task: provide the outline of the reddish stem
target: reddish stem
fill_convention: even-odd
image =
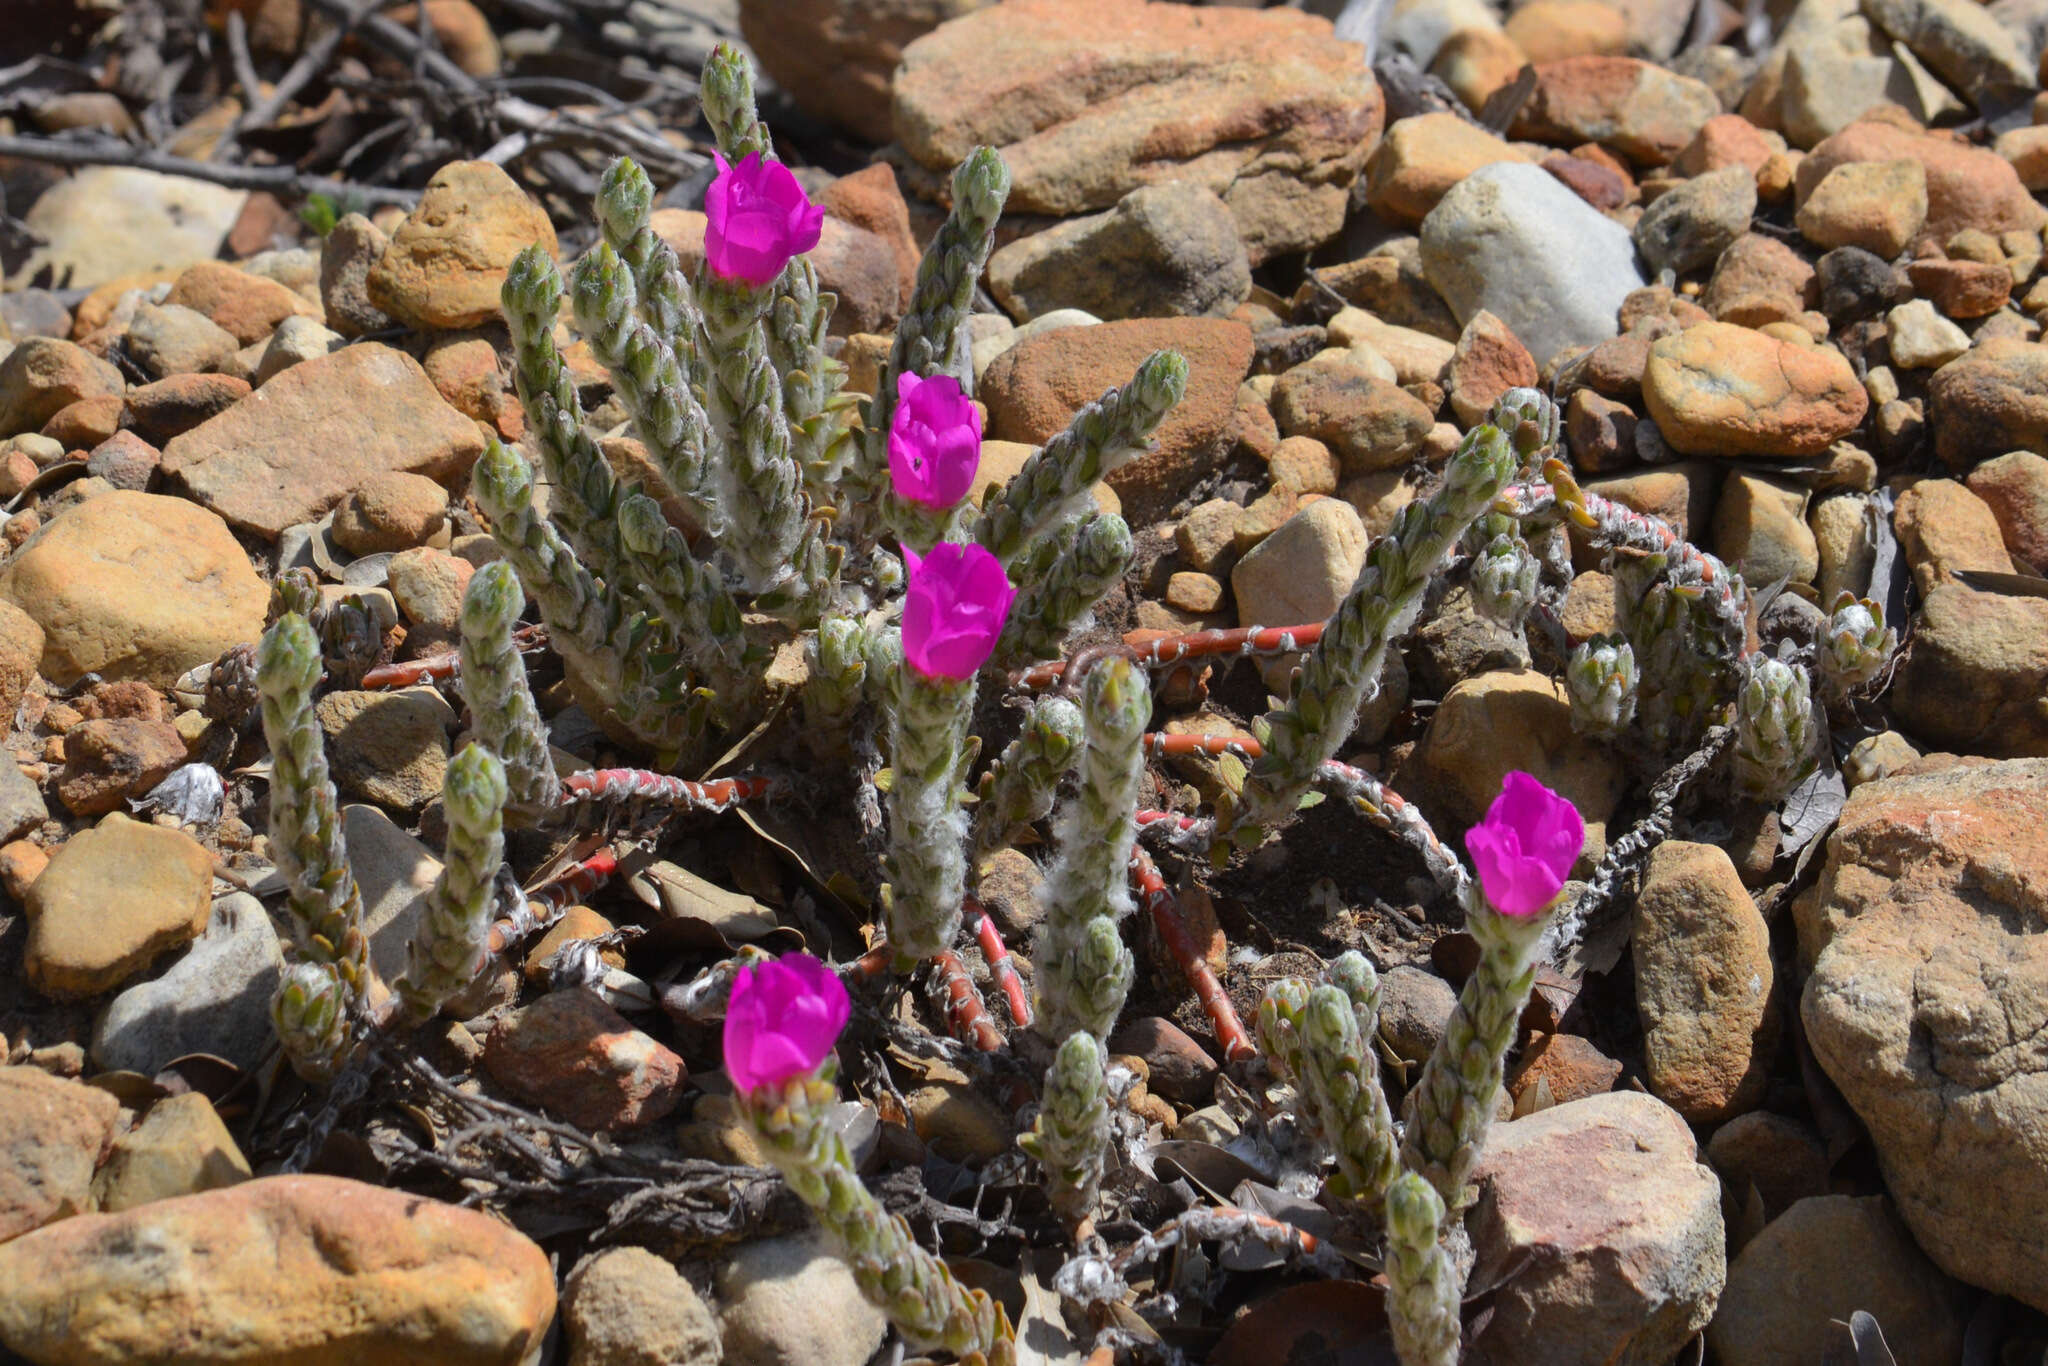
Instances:
[[[618,855],[615,849],[605,846],[588,855],[551,881],[526,893],[524,903],[517,911],[494,922],[488,943],[490,953],[496,955],[527,936],[554,923],[568,907],[582,901],[607,883],[618,871]]]
[[[972,927],[992,975],[1004,994],[1013,1024],[1020,1029],[1030,1028],[1034,1019],[1028,994],[1007,948],[992,918],[979,903],[969,899],[966,904],[968,916],[973,922]]]
[[[564,800],[574,802],[620,801],[650,801],[716,813],[726,811],[743,801],[769,796],[779,790],[779,781],[769,777],[747,776],[698,782],[640,769],[608,769],[579,771],[562,780]]]
[[[1005,1042],[988,1013],[980,992],[975,986],[963,960],[953,950],[944,950],[930,960],[938,970],[945,995],[945,1009],[949,1028],[955,1037],[983,1052],[998,1051]]]
[[[459,652],[451,650],[414,660],[380,665],[364,673],[360,686],[364,691],[406,687],[425,681],[453,678],[459,671]],[[515,647],[523,653],[546,644],[545,627],[537,625],[523,625],[515,629],[513,639]]]
[[[1233,1007],[1187,927],[1173,894],[1167,887],[1154,862],[1142,848],[1133,847],[1128,869],[1141,901],[1161,939],[1182,970],[1208,1016],[1226,1061],[1238,1061],[1255,1056],[1256,1050]]]
[[[1212,757],[1232,756],[1249,763],[1263,756],[1262,744],[1254,737],[1245,735],[1171,734],[1153,731],[1142,736],[1144,751],[1150,757],[1176,757],[1198,755]]]
[[[1169,668],[1191,659],[1231,655],[1247,656],[1284,654],[1312,647],[1319,639],[1326,623],[1319,622],[1285,627],[1250,626],[1223,630],[1208,630],[1158,638],[1133,649],[1136,660],[1147,668]],[[1058,684],[1068,666],[1068,661],[1055,661],[1030,667],[1011,676],[1012,686],[1036,692]]]

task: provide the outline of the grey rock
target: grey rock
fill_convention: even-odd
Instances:
[[[863,1297],[846,1262],[816,1236],[779,1238],[742,1244],[720,1268],[721,1327],[727,1366],[862,1366],[881,1344],[886,1326],[884,1315]]]
[[[0,759],[0,845],[23,835],[48,817],[47,806],[37,785],[26,776],[10,756]]]
[[[722,1357],[717,1324],[696,1289],[670,1263],[643,1247],[626,1246],[605,1249],[584,1260],[569,1277],[563,1290],[562,1317],[569,1345],[569,1366],[717,1366]]]
[[[424,912],[424,898],[443,866],[421,842],[413,838],[376,807],[356,804],[343,807],[343,823],[350,859],[364,903],[366,933],[372,965],[385,983],[397,983],[407,964],[408,945]]]
[[[259,385],[293,365],[325,355],[343,343],[343,338],[313,318],[295,315],[284,319],[277,326],[264,350],[256,369],[254,380]]]
[[[1230,209],[1213,190],[1194,182],[1173,182],[1134,189],[1107,212],[1067,221],[1002,247],[989,261],[990,286],[1003,307],[1023,321],[1063,308],[1081,308],[1105,320],[1162,316],[1226,315],[1249,296],[1251,280],[1247,254]]]
[[[130,430],[123,429],[93,449],[87,460],[87,474],[102,478],[115,488],[132,491],[148,491],[156,479],[161,459],[161,452]]]
[[[247,1069],[256,1066],[271,1046],[270,1002],[283,968],[278,934],[261,903],[248,893],[237,892],[214,901],[206,931],[162,976],[126,989],[112,1001],[96,1028],[91,1052],[102,1067],[152,1075],[176,1057],[191,1053],[211,1053]]]
[[[180,304],[144,304],[137,309],[126,334],[129,354],[153,376],[159,378],[180,374],[215,372],[221,369],[240,347],[234,336],[200,312]]]
[[[1628,230],[1601,214],[1539,166],[1507,161],[1480,168],[1451,189],[1425,219],[1421,229],[1421,262],[1428,279],[1463,324],[1482,308],[1496,314],[1524,343],[1541,366],[1566,347],[1596,344],[1617,334],[1617,313],[1628,293],[1644,285]]]
[[[1661,195],[1644,213],[1633,232],[1633,240],[1652,270],[1683,274],[1711,264],[1748,228],[1757,206],[1757,182],[1747,167],[1738,163],[1693,178]]]
[[[389,245],[389,237],[364,215],[352,213],[343,217],[323,241],[319,277],[320,295],[326,310],[328,325],[343,336],[354,337],[394,327],[393,319],[370,302],[366,282],[369,271],[381,258]]]
[[[1933,71],[1958,89],[1970,94],[1999,83],[2030,88],[2035,84],[2034,64],[2026,59],[2015,36],[1975,0],[1861,0],[1864,13],[1891,36],[1901,41]]]

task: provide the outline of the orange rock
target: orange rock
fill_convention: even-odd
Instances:
[[[192,308],[235,337],[243,347],[267,337],[284,318],[296,315],[321,318],[321,307],[274,280],[254,275],[225,262],[199,262],[180,272],[165,302]]]
[[[371,304],[415,327],[452,330],[474,327],[501,315],[499,295],[512,260],[529,246],[539,243],[551,257],[559,254],[558,242],[548,215],[499,167],[486,161],[452,162],[432,176],[418,206],[397,229],[383,256],[369,271],[365,283]]]
[[[2038,231],[2048,215],[2027,192],[2010,163],[1992,150],[1960,144],[1950,139],[1866,118],[1821,141],[1798,165],[1795,182],[1796,203],[1803,205],[1831,170],[1843,163],[1913,159],[1925,170],[1928,208],[1921,236],[1942,243],[1962,228],[1975,227],[1994,234],[2011,230]]]
[[[1581,56],[1538,64],[1536,88],[1510,128],[1511,137],[1561,144],[1591,140],[1643,167],[1670,162],[1692,139],[1700,125],[1721,112],[1719,100],[1706,84],[1639,59],[1617,56]]]
[[[1664,439],[1675,450],[1689,454],[1794,457],[1818,454],[1857,428],[1867,412],[1870,400],[1845,357],[1831,348],[1795,345],[1743,327],[1718,322],[1701,324],[1653,343],[1643,382],[1644,400]]]
[[[1899,496],[1894,515],[1895,528],[1914,575],[1915,584],[1923,596],[1940,583],[1952,581],[1954,571],[1961,569],[2011,573],[2015,569],[2003,542],[1999,522],[1990,505],[1964,484],[1950,479],[1925,479],[1916,483]]]

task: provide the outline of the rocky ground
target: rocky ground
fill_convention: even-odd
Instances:
[[[611,962],[659,988],[748,943],[854,958],[873,877],[841,813],[764,809],[691,819],[493,972],[461,1009],[324,1094],[279,1067],[267,1006],[281,968],[261,733],[207,694],[210,665],[263,630],[275,576],[298,565],[375,608],[387,661],[447,651],[469,575],[496,554],[465,487],[486,435],[523,437],[497,295],[512,255],[538,239],[569,260],[592,243],[587,192],[611,153],[646,156],[664,193],[654,226],[686,257],[701,253],[708,140],[686,97],[709,40],[743,33],[776,94],[765,110],[828,216],[816,259],[854,390],[873,386],[951,168],[976,144],[1000,147],[1015,181],[973,336],[995,480],[1159,347],[1188,356],[1189,390],[1149,454],[1096,490],[1138,533],[1139,563],[1100,624],[1136,642],[1200,628],[1322,621],[1354,581],[1367,549],[1504,389],[1541,384],[1565,407],[1568,456],[1587,488],[1666,522],[1746,576],[1759,640],[1807,642],[1839,590],[1876,598],[1906,641],[1882,690],[1834,716],[1834,763],[1780,809],[1697,783],[1608,923],[1539,980],[1482,1173],[1467,1359],[1502,1363],[1887,1361],[1844,1325],[1867,1310],[1898,1362],[2036,1362],[2048,1335],[2048,670],[2048,211],[2048,5],[2038,0],[1803,0],[1733,9],[1673,0],[1395,0],[1372,58],[1313,12],[1108,0],[697,0],[389,6],[398,38],[334,37],[328,0],[216,0],[203,8],[55,4],[0,59],[0,719],[0,1360],[862,1364],[886,1333],[736,1122],[713,1030],[681,1009],[619,1009],[548,978],[559,945],[600,936]],[[852,1071],[847,1131],[875,1189],[1005,1300],[1046,1360],[1392,1360],[1367,1276],[1329,1281],[1267,1254],[1174,1252],[1128,1308],[1064,1314],[1046,1284],[1068,1251],[1021,1154],[1003,1077],[938,1050],[909,1004]],[[1573,799],[1598,855],[1647,813],[1654,769],[1572,730],[1551,640],[1491,625],[1460,588],[1433,600],[1349,752],[1455,836],[1517,767]],[[1389,1086],[1434,1048],[1470,948],[1408,849],[1329,803],[1234,869],[1169,868],[1199,946],[1247,1016],[1265,982],[1353,946],[1382,964]],[[1151,1169],[1121,1174],[1111,1247],[1193,1205],[1234,1200],[1342,1242],[1337,1220],[1246,1158],[1258,1069],[1230,1066],[1166,948],[1134,926],[1139,992],[1118,1036]],[[379,963],[395,974],[441,843],[439,795],[462,702],[431,683],[331,689],[319,703]],[[1285,674],[1230,660],[1161,676],[1161,730],[1238,734]],[[979,869],[981,895],[1012,945],[1028,944],[1038,863],[1008,850]],[[535,676],[557,745],[588,765],[629,762],[573,701],[544,651]],[[1583,546],[1559,622],[1572,643],[1614,628],[1617,568]],[[617,467],[644,462],[599,364],[568,351]],[[1217,790],[1216,760],[1155,760],[1150,804],[1190,810]],[[511,855],[531,888],[593,845],[532,837]],[[50,152],[119,146],[204,162],[185,175]],[[247,129],[242,63],[288,97]],[[537,134],[515,103],[581,81]],[[409,136],[362,144],[402,104]],[[213,811],[191,764],[225,778]]]

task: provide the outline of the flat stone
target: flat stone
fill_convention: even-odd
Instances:
[[[1010,1116],[967,1083],[943,1081],[913,1089],[903,1098],[913,1131],[938,1156],[948,1161],[978,1165],[989,1161],[1013,1146],[1015,1127]]]
[[[337,509],[332,530],[337,543],[354,555],[395,552],[424,544],[445,526],[449,494],[444,487],[423,475],[395,471],[373,476],[344,499]]]
[[[891,109],[891,78],[902,59],[903,47],[943,23],[989,4],[993,0],[741,0],[737,7],[741,33],[765,72],[807,113],[849,130],[870,144],[887,144],[894,136]]]
[[[65,1000],[95,996],[125,981],[166,951],[186,945],[206,927],[211,905],[212,855],[183,831],[143,824],[115,812],[64,843],[32,886],[26,905],[31,925],[23,959],[27,979],[42,993]]]
[[[1999,84],[2029,86],[2035,83],[2035,64],[2023,53],[2015,36],[1988,8],[1961,0],[1863,0],[1863,11],[1886,32],[1912,50],[1927,66],[1958,90],[1973,97],[1988,86]]]
[[[407,967],[410,943],[425,912],[425,899],[443,866],[426,846],[402,829],[377,807],[351,803],[342,807],[343,831],[364,908],[364,928],[371,962],[382,982],[396,983]]]
[[[1988,452],[2027,450],[2048,456],[2048,347],[2014,338],[1996,338],[1981,342],[1964,355],[1937,370],[1927,384],[1927,414],[1937,453],[1951,470],[1967,471]]]
[[[65,732],[65,763],[57,782],[57,794],[74,816],[93,816],[120,809],[127,798],[141,797],[187,761],[186,742],[168,721],[122,717],[88,720]]]
[[[162,976],[130,987],[115,997],[95,1027],[90,1054],[101,1067],[152,1076],[177,1057],[208,1052],[247,1070],[254,1068],[273,1045],[270,1004],[284,964],[278,934],[261,903],[247,893],[236,892],[213,902],[205,931]]]
[[[1249,296],[1251,281],[1248,260],[1229,206],[1207,186],[1189,182],[1172,182],[1135,189],[1105,213],[1068,220],[1004,246],[988,261],[990,287],[1000,305],[1023,321],[1063,308],[1080,308],[1105,321],[1133,317],[1226,316]]]
[[[38,196],[25,214],[26,227],[42,241],[7,284],[13,290],[46,275],[53,287],[86,289],[130,275],[184,265],[216,256],[249,197],[247,192],[193,179],[124,167],[80,167]]]
[[[474,327],[501,315],[500,293],[513,259],[528,247],[540,243],[551,257],[559,255],[558,241],[548,215],[498,165],[480,161],[457,161],[443,166],[430,180],[418,205],[397,229],[382,257],[365,275],[368,303],[406,324],[419,328],[450,330]]]
[[[1897,1359],[1933,1362],[1960,1360],[1965,1322],[1959,1288],[1929,1262],[1884,1196],[1819,1195],[1796,1203],[1748,1243],[1730,1266],[1721,1304],[1706,1332],[1711,1351],[1728,1366],[1777,1366],[1824,1360],[1834,1351],[1847,1349],[1850,1341],[1844,1326],[1852,1314],[1875,1305],[1887,1346]]]
[[[1813,1054],[1868,1129],[1891,1196],[1918,1244],[1949,1276],[2040,1308],[2048,1306],[2048,1247],[2038,1235],[2048,1217],[2048,1156],[2019,1138],[2048,1126],[2048,1099],[2040,1086],[2041,1020],[2048,1015],[2048,943],[2039,932],[2042,886],[2048,884],[2048,760],[1973,761],[1862,783],[1849,795],[1814,893],[1794,903],[1801,961],[1811,965],[1800,1008]],[[1968,592],[1946,585],[1933,596]]]
[[[1625,1070],[1620,1062],[1606,1056],[1586,1038],[1568,1034],[1541,1034],[1523,1050],[1505,1081],[1508,1094],[1519,1104],[1540,1085],[1553,1104],[1563,1104],[1612,1091]]]
[[[191,667],[211,662],[232,645],[255,641],[263,627],[269,592],[221,518],[182,499],[115,490],[75,506],[47,522],[0,569],[0,598],[10,599],[40,625],[44,635],[40,672],[61,687],[90,671],[112,680],[135,679],[166,688]]]
[[[570,1366],[717,1366],[722,1353],[717,1322],[694,1286],[668,1262],[641,1246],[619,1246],[600,1250],[582,1261],[564,1282],[561,1311]]]
[[[315,520],[374,475],[399,470],[447,481],[463,473],[484,449],[476,425],[442,400],[418,362],[399,350],[365,343],[290,367],[234,408],[171,441],[164,450],[164,470],[198,501],[236,526],[274,540],[287,526]]]
[[[1799,485],[1737,472],[1724,480],[1712,527],[1712,551],[1752,584],[1767,584],[1781,578],[1800,583],[1813,583],[1820,568],[1819,548],[1805,517],[1809,491]]]
[[[1539,382],[1538,367],[1532,355],[1505,323],[1483,308],[1468,319],[1444,374],[1448,400],[1461,425],[1469,429],[1483,420],[1495,402],[1511,388],[1535,386]]]
[[[1715,846],[1668,839],[1653,850],[1637,897],[1632,945],[1648,1078],[1652,1092],[1694,1123],[1715,1123],[1754,1106],[1761,1099],[1778,1043],[1780,1023],[1772,1002],[1774,977],[1768,929],[1727,854]]]
[[[0,757],[0,845],[21,837],[48,818],[48,811],[40,790],[10,757]]]
[[[1008,212],[1068,215],[1105,209],[1141,184],[1184,179],[1206,184],[1230,205],[1252,265],[1324,242],[1342,228],[1350,188],[1382,131],[1385,103],[1354,45],[1335,39],[1328,20],[1296,12],[1204,8],[1113,0],[1014,0],[965,15],[906,46],[893,82],[895,135],[915,162],[946,175],[978,145],[1000,151],[1013,176]]]
[[[1492,1316],[1464,1354],[1472,1366],[1593,1366],[1597,1363],[1667,1361],[1710,1320],[1726,1276],[1719,1180],[1698,1159],[1693,1136],[1680,1116],[1650,1096],[1614,1091],[1563,1104],[1493,1128],[1475,1173],[1481,1195],[1466,1216],[1476,1255],[1473,1283],[1498,1286]]]
[[[1870,400],[1845,357],[1831,348],[1797,345],[1733,324],[1708,322],[1654,342],[1643,378],[1643,399],[1663,438],[1673,449],[1686,454],[1797,457],[1817,454],[1858,428],[1868,409]]]
[[[0,715],[11,719],[25,694],[36,679],[43,653],[44,637],[40,623],[6,598],[4,588],[0,588]],[[4,823],[0,823],[0,833],[4,833]]]
[[[549,1259],[536,1245],[498,1219],[405,1192],[329,1176],[274,1176],[107,1215],[83,1215],[0,1246],[0,1278],[11,1290],[0,1304],[0,1342],[33,1360],[95,1363],[152,1359],[176,1343],[177,1359],[199,1366],[261,1360],[305,1366],[409,1366],[426,1360],[450,1366],[502,1366],[537,1353],[556,1306]]]
[[[492,1078],[523,1100],[582,1128],[599,1131],[643,1126],[667,1116],[680,1099],[687,1072],[678,1055],[637,1029],[592,993],[579,988],[553,992],[498,1021],[484,1044],[483,1066]]]
[[[158,1200],[227,1187],[251,1178],[250,1166],[206,1095],[187,1091],[155,1101],[135,1127],[115,1141],[94,1182],[96,1208],[103,1213],[116,1213]]]
[[[989,411],[988,437],[1038,446],[1066,428],[1075,413],[1111,388],[1127,385],[1140,362],[1157,350],[1176,350],[1189,361],[1185,395],[1153,435],[1154,450],[1131,460],[1106,476],[1134,525],[1163,514],[1190,484],[1219,467],[1226,457],[1237,388],[1249,372],[1253,355],[1252,331],[1241,322],[1219,319],[1176,318],[1130,320],[1064,328],[1030,337],[1007,350],[990,365],[977,394]]]
[[[11,1240],[51,1222],[81,1214],[91,1209],[93,1172],[111,1142],[121,1107],[111,1093],[57,1077],[31,1066],[0,1067],[0,1250]]]
[[[249,380],[226,374],[186,374],[172,376],[129,390],[123,409],[123,420],[143,437],[159,446],[227,411],[252,391]],[[152,453],[152,474],[161,465],[160,450]]]
[[[1478,169],[1445,194],[1421,225],[1421,262],[1429,280],[1462,324],[1482,308],[1497,315],[1542,363],[1570,346],[1591,345],[1616,334],[1616,315],[1626,295],[1645,284],[1635,265],[1635,248],[1627,230],[1590,206],[1538,166],[1504,161]]]
[[[1323,621],[1334,612],[1351,589],[1366,555],[1367,537],[1357,513],[1341,499],[1322,499],[1301,509],[1242,558],[1230,574],[1240,622],[1264,625],[1291,625]]]

